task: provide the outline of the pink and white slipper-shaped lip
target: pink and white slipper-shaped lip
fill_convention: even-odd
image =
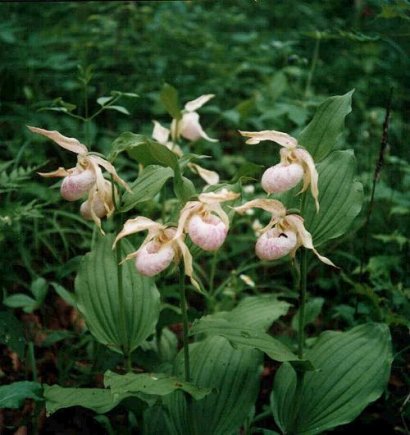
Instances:
[[[290,253],[297,245],[297,237],[295,233],[291,231],[282,232],[275,228],[265,232],[265,233],[261,235],[257,241],[255,249],[256,255],[262,260],[273,260],[278,259]]]
[[[137,269],[142,275],[151,277],[165,270],[171,263],[175,255],[175,252],[172,246],[168,244],[164,246],[156,241],[152,241],[141,247],[138,252],[135,263]]]
[[[61,194],[63,198],[69,201],[75,201],[79,199],[91,189],[96,182],[96,176],[95,172],[89,169],[87,169],[80,172],[76,170],[70,175],[66,176],[63,180],[60,190]]]
[[[202,217],[199,215],[193,215],[189,221],[188,226],[188,233],[193,243],[206,251],[214,251],[220,248],[226,238],[228,230],[225,224],[217,217],[213,215],[209,215],[206,217]]]
[[[302,166],[298,163],[286,164],[280,163],[276,165],[267,169],[264,173],[261,180],[261,184],[263,189],[268,193],[279,193],[287,191],[296,186],[302,179],[304,175],[304,171]]]

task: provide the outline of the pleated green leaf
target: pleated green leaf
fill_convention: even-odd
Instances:
[[[120,305],[120,294],[118,270],[118,262],[134,250],[127,240],[121,240],[121,257],[117,258],[116,251],[112,250],[114,235],[106,235],[98,241],[93,251],[84,256],[75,284],[78,308],[83,315],[91,332],[98,341],[108,346],[113,350],[127,354],[140,345],[148,336],[152,334],[159,317],[160,305],[160,295],[152,279],[139,275],[132,261],[125,262],[121,265],[122,277],[123,305]]]
[[[139,203],[150,200],[159,192],[167,180],[173,176],[173,172],[172,168],[153,165],[145,167],[135,183],[131,186],[132,192],[126,192],[123,197],[124,204],[120,211],[125,212],[133,208]]]
[[[356,327],[345,333],[329,331],[322,334],[312,349],[308,351],[306,356],[318,370],[306,373],[302,391],[299,410],[295,412],[294,397],[296,385],[296,374],[292,367],[286,363],[282,365],[275,376],[274,387],[271,400],[272,409],[276,422],[281,429],[283,433],[296,433],[300,435],[312,435],[352,421],[360,414],[367,405],[377,399],[383,392],[389,378],[392,359],[390,334],[387,325],[381,324],[364,324]]]
[[[208,388],[198,387],[191,383],[186,382],[179,378],[162,373],[141,373],[139,374],[129,373],[121,375],[109,371],[104,374],[104,383],[107,388],[108,386],[113,394],[133,394],[140,393],[158,396],[164,396],[171,393],[176,390],[181,390],[190,394],[194,399],[198,400],[203,398],[212,391]]]
[[[230,322],[239,324],[243,327],[255,329],[259,329],[265,331],[280,317],[287,314],[291,305],[287,302],[279,300],[273,295],[264,295],[260,296],[253,296],[242,299],[238,305],[232,310],[228,312],[222,311],[211,315],[206,318],[225,319]]]
[[[160,94],[160,99],[170,116],[179,121],[182,117],[179,101],[178,91],[172,86],[167,83],[165,83],[162,88]]]
[[[271,326],[273,322],[277,320],[282,316],[286,315],[292,305],[287,302],[279,300],[273,295],[263,295],[261,296],[253,296],[245,298],[230,312],[222,313],[217,313],[216,316],[225,314],[225,318],[231,322],[235,322],[247,327],[257,329],[266,330]]]
[[[0,387],[0,409],[9,408],[17,408],[21,407],[24,403],[25,399],[33,399],[37,401],[43,400],[42,393],[42,387],[39,383],[35,382],[25,381],[20,381],[8,385],[4,385]]]
[[[51,385],[53,386],[44,385],[44,397],[46,401],[46,411],[48,416],[61,409],[75,406],[79,406],[87,408],[101,414],[109,411],[119,404],[127,395],[113,395],[110,390],[99,388],[65,388],[58,385]]]
[[[239,428],[249,413],[256,400],[259,388],[259,381],[262,368],[262,353],[252,349],[234,349],[225,338],[215,336],[190,346],[190,351],[192,382],[196,385],[214,389],[211,393],[201,400],[188,402],[183,393],[177,392],[166,398],[167,410],[174,427],[173,433],[180,435],[190,435],[194,433],[204,435],[226,435],[238,432]],[[182,355],[177,360],[176,372],[179,377],[183,377],[184,367]]]
[[[350,227],[353,221],[359,213],[361,209],[363,201],[363,188],[360,182],[355,181],[356,169],[356,160],[352,150],[336,151],[332,153],[322,162],[317,165],[317,169],[319,174],[319,194],[320,210],[318,214],[310,194],[307,194],[305,212],[304,210],[305,226],[312,235],[315,248],[328,240],[336,238],[344,234]]]
[[[256,328],[251,328],[243,325],[238,321],[234,323],[222,318],[216,318],[211,315],[202,317],[202,318],[194,322],[190,331],[192,335],[204,334],[222,336],[229,340],[233,345],[257,349],[267,354],[271,359],[282,362],[287,361],[294,361],[298,360],[297,356],[286,346],[268,334]]]
[[[312,120],[301,133],[297,141],[310,152],[315,162],[319,162],[325,158],[334,148],[338,137],[341,133],[344,127],[344,122],[345,118],[351,111],[351,100],[354,89],[344,95],[331,97],[324,101],[318,108]]]

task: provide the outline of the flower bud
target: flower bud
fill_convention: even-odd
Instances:
[[[60,191],[63,198],[69,201],[75,201],[79,199],[90,190],[96,181],[96,176],[93,170],[88,169],[81,171],[75,169],[73,173],[64,178],[61,187]]]
[[[224,243],[228,230],[225,224],[217,217],[213,215],[209,215],[205,217],[199,215],[195,215],[189,220],[188,227],[188,233],[193,243],[206,251],[215,251]]]
[[[292,231],[288,231],[282,232],[278,229],[274,228],[274,229],[269,230],[262,234],[257,241],[255,251],[257,256],[262,260],[274,260],[282,257],[288,254],[296,247],[297,241],[296,234]]]
[[[268,193],[280,193],[289,190],[298,184],[302,180],[304,173],[304,171],[301,165],[297,163],[287,164],[280,163],[276,165],[267,169],[264,173],[262,177],[261,184],[263,189]]]
[[[99,196],[94,197],[93,206],[93,211],[95,215],[99,218],[102,218],[107,215],[107,211],[103,201],[102,200]],[[92,220],[93,218],[91,212],[91,207],[90,200],[87,200],[81,204],[80,211],[80,212],[84,219],[88,220]]]
[[[181,136],[188,140],[193,141],[199,140],[202,136],[202,129],[199,123],[199,115],[195,112],[189,112],[184,114],[181,120],[180,132]]]
[[[170,244],[164,245],[157,241],[152,241],[141,247],[137,254],[135,264],[138,271],[145,276],[153,276],[165,270],[170,264],[175,256],[175,252],[173,248]]]

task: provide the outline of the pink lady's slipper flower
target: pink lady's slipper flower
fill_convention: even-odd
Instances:
[[[162,126],[158,121],[154,121],[154,128],[152,133],[152,137],[159,143],[165,146],[173,152],[179,157],[183,157],[183,153],[180,147],[176,144],[169,140],[170,130]],[[204,168],[196,164],[192,163],[188,163],[188,167],[194,172],[198,174],[208,185],[213,185],[219,183],[219,175],[215,172]]]
[[[239,197],[239,193],[229,192],[225,189],[217,193],[213,192],[199,194],[198,201],[188,201],[181,211],[176,236],[181,235],[184,231],[188,233],[193,243],[206,251],[214,251],[220,248],[226,238],[229,227],[229,220],[228,216],[221,206],[220,202],[230,201]]]
[[[173,140],[177,140],[181,136],[188,140],[193,141],[199,140],[201,138],[205,139],[211,142],[217,142],[217,139],[213,139],[208,136],[202,128],[199,122],[199,115],[196,111],[215,96],[212,93],[207,95],[203,95],[185,104],[181,119],[179,120],[173,119],[171,126],[171,131]]]
[[[123,186],[130,192],[130,189],[125,181],[119,177],[113,165],[109,162],[101,157],[89,153],[87,147],[74,138],[69,138],[62,135],[57,131],[50,131],[39,128],[29,126],[28,128],[33,132],[46,137],[57,143],[60,147],[77,154],[77,164],[74,168],[66,169],[61,167],[54,171],[47,173],[38,173],[44,177],[63,177],[60,191],[63,198],[69,201],[75,201],[83,197],[88,193],[88,199],[81,205],[81,214],[87,219],[93,219],[101,230],[101,225],[100,218],[109,215],[113,212],[114,208],[112,195],[113,190],[112,185],[109,181],[104,178],[101,168],[110,173],[115,181]]]
[[[276,142],[283,147],[280,151],[281,160],[280,163],[267,169],[262,176],[261,184],[264,190],[268,193],[279,193],[287,191],[294,187],[303,179],[303,186],[300,193],[306,191],[310,183],[312,196],[314,198],[317,210],[319,210],[318,193],[318,174],[312,156],[304,149],[299,147],[296,139],[285,133],[271,130],[256,132],[251,132],[239,131],[242,135],[249,138],[246,142],[248,144],[258,144],[259,142],[267,140]]]
[[[122,230],[117,236],[114,242],[113,248],[120,239],[131,234],[143,231],[148,231],[148,234],[138,250],[128,255],[124,261],[135,258],[136,269],[144,276],[154,276],[166,269],[170,265],[172,261],[179,262],[182,256],[184,263],[185,274],[190,277],[192,284],[198,289],[200,289],[199,285],[193,277],[192,257],[184,241],[185,234],[181,234],[177,237],[177,229],[173,227],[168,227],[144,217],[140,216],[126,221]]]
[[[294,257],[297,249],[302,246],[313,251],[318,258],[326,264],[336,267],[330,259],[320,255],[314,247],[311,234],[307,231],[303,224],[304,220],[301,216],[294,214],[286,215],[287,211],[283,204],[279,201],[271,199],[255,199],[233,209],[241,214],[252,208],[260,208],[272,214],[271,220],[268,225],[259,231],[261,234],[257,241],[255,249],[256,255],[263,260],[275,260],[289,254]]]

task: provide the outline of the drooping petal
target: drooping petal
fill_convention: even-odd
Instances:
[[[128,192],[132,192],[132,191],[126,182],[119,177],[114,167],[111,163],[104,159],[98,156],[92,155],[91,155],[87,157],[93,162],[98,165],[102,167],[113,176],[113,179],[118,183],[125,187],[125,188]]]
[[[193,215],[188,223],[188,233],[193,243],[206,251],[214,251],[220,248],[225,240],[227,235],[228,229],[225,223],[217,217],[213,215],[209,215],[205,217],[201,217],[200,215]]]
[[[272,199],[262,199],[258,198],[260,199],[251,200],[240,206],[232,208],[236,211],[241,214],[245,213],[248,210],[254,208],[260,208],[272,214],[272,216],[279,218],[286,215],[286,209],[284,205],[280,201]]]
[[[269,194],[274,193],[278,193],[285,192],[289,190],[294,187],[302,180],[304,173],[303,167],[299,163],[285,164],[280,163],[276,165],[267,169],[264,173],[261,180],[261,184],[263,189]]]
[[[154,139],[161,144],[166,145],[167,145],[169,139],[170,131],[170,130],[162,126],[159,122],[154,120],[153,122],[154,124],[154,128],[152,134],[153,139]]]
[[[223,189],[218,192],[209,192],[201,193],[198,197],[200,202],[204,203],[205,204],[214,204],[222,202],[231,201],[238,198],[241,194],[234,192],[226,190],[228,189]]]
[[[151,236],[159,232],[160,230],[165,229],[165,226],[154,221],[148,218],[141,216],[133,219],[127,220],[124,225],[122,230],[117,236],[114,242],[113,247],[114,248],[117,242],[122,238],[131,234],[147,230]]]
[[[286,148],[292,149],[297,147],[298,143],[296,139],[286,133],[281,132],[272,130],[264,130],[266,131],[253,132],[243,131],[239,131],[240,134],[244,136],[249,138],[245,143],[253,145],[258,144],[262,141],[273,141]]]
[[[311,249],[319,259],[326,264],[338,268],[332,261],[325,257],[320,255],[313,245],[312,235],[308,232],[304,226],[302,217],[298,215],[289,215],[282,220],[296,231],[301,245],[308,249]]]
[[[101,218],[107,215],[107,212],[103,201],[97,194],[94,200],[87,200],[81,204],[80,212],[84,219],[89,220],[93,220],[93,214],[99,218]]]
[[[258,239],[255,248],[256,255],[263,260],[273,260],[278,259],[290,253],[297,245],[297,235],[292,231],[287,231],[283,232],[277,228],[273,228],[263,233]]]
[[[60,167],[56,170],[51,172],[44,173],[42,172],[38,172],[39,175],[46,178],[65,177],[70,175],[75,168],[73,168],[68,170],[64,169],[66,168]]]
[[[201,290],[198,282],[194,279],[193,274],[193,265],[192,256],[188,248],[184,242],[183,240],[183,236],[180,236],[174,239],[174,240],[178,247],[182,256],[182,257],[184,264],[184,268],[185,274],[189,277],[192,284],[197,290],[201,292]]]
[[[195,112],[185,112],[182,118],[179,122],[179,128],[178,126],[179,134],[183,137],[191,141],[196,141],[202,138],[211,142],[216,142],[219,140],[210,138],[205,132],[202,128],[199,122],[199,114]]]
[[[96,185],[90,190],[88,199],[84,202],[82,204],[80,208],[80,212],[83,217],[88,220],[94,220],[97,226],[101,229],[101,222],[98,220],[106,216],[108,217],[111,216],[115,209],[113,197],[113,192],[116,196],[116,191],[111,182],[105,180],[104,190],[102,191],[98,190]]]
[[[212,185],[220,183],[219,182],[219,175],[218,173],[214,171],[208,170],[198,165],[193,163],[188,163],[188,167],[198,174],[208,185]]]
[[[82,204],[80,208],[80,212],[85,219],[93,220],[95,224],[99,229],[102,235],[106,235],[102,228],[101,224],[101,220],[100,218],[106,215],[106,213],[103,200],[98,197],[99,192],[96,185],[89,191],[88,199]]]
[[[309,152],[301,148],[297,148],[297,149],[293,151],[299,162],[305,166],[305,176],[304,185],[302,189],[302,192],[306,190],[310,183],[311,188],[311,192],[314,199],[317,211],[319,211],[318,193],[318,175],[313,158],[309,153]]]
[[[43,129],[35,127],[27,126],[32,132],[42,135],[52,140],[57,143],[61,147],[77,154],[87,154],[88,152],[87,147],[74,138],[69,138],[64,136],[57,131],[50,131]]]
[[[201,107],[205,104],[216,95],[212,94],[206,94],[208,95],[203,95],[193,100],[186,103],[184,107],[186,111],[191,112],[195,111]]]

